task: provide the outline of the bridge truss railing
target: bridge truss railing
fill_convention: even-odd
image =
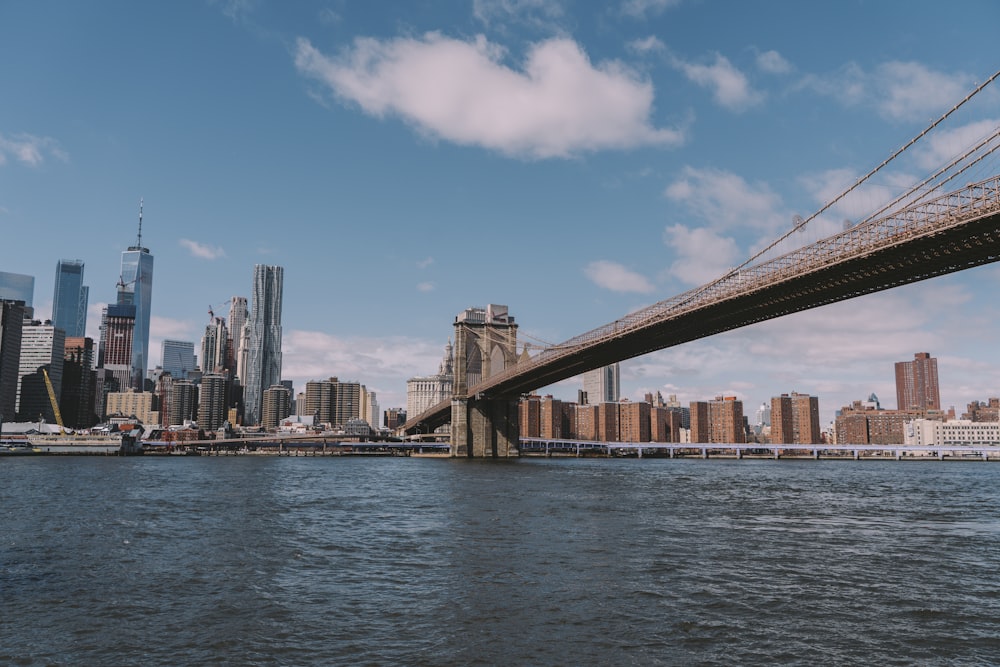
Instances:
[[[967,222],[1000,211],[1000,176],[995,176],[957,190],[913,204],[890,214],[865,222],[839,233],[772,259],[731,271],[719,279],[630,314],[542,351],[526,362],[510,367],[470,388],[470,394],[480,393],[541,365],[547,365],[586,349],[663,322],[682,314],[778,284],[783,281],[929,233]]]

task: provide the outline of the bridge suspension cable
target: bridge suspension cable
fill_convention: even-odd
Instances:
[[[730,277],[739,270],[751,264],[785,240],[795,232],[809,224],[813,220],[839,202],[863,184],[934,129],[965,104],[992,82],[1000,76],[1000,69],[970,92],[970,93],[922,131],[842,192],[824,205],[817,211],[799,222],[788,231],[766,247],[750,257],[739,266],[717,280],[720,281]]]

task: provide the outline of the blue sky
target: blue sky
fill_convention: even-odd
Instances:
[[[248,295],[255,262],[285,266],[284,376],[297,384],[330,376],[359,381],[377,392],[382,407],[403,406],[407,377],[435,372],[455,315],[467,307],[506,303],[520,324],[520,339],[539,345],[561,341],[718,276],[875,166],[999,68],[994,39],[1000,8],[995,2],[881,2],[633,0],[588,4],[553,0],[385,1],[190,0],[185,2],[7,2],[0,7],[0,270],[34,275],[36,313],[48,317],[57,259],[83,259],[91,297],[90,333],[96,337],[100,306],[113,300],[122,249],[135,242],[139,197],[144,199],[143,242],[155,256],[151,358],[157,362],[163,337],[199,341],[209,314],[233,295]],[[655,389],[687,401],[735,393],[749,412],[775,394],[794,391],[818,395],[824,423],[839,406],[874,392],[895,408],[893,364],[925,350],[938,358],[943,402],[962,410],[968,401],[1000,394],[999,309],[993,297],[1000,271],[991,266],[743,329],[622,364],[623,395],[635,398]],[[1000,89],[989,87],[891,170],[814,224],[800,239],[813,240],[870,211],[1000,119]],[[578,380],[545,389],[560,398],[575,399]]]

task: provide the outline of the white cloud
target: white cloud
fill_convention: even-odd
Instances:
[[[923,119],[930,113],[941,111],[951,107],[965,96],[968,87],[968,78],[964,76],[933,71],[918,63],[893,61],[881,65],[875,70],[874,81],[877,106],[884,116],[895,119]]]
[[[598,286],[617,292],[633,292],[646,293],[651,292],[655,289],[651,282],[641,275],[628,269],[618,263],[602,260],[590,262],[583,271],[587,277]]]
[[[1000,119],[986,119],[951,129],[943,129],[942,125],[927,137],[925,142],[914,147],[918,166],[926,170],[933,170],[946,164],[972,147],[993,134],[1000,128]],[[995,138],[991,145],[996,146]]]
[[[714,63],[710,65],[694,64],[675,59],[673,64],[693,82],[712,91],[716,103],[732,111],[743,111],[760,103],[763,99],[763,94],[752,89],[745,75],[737,69],[722,54],[716,54]]]
[[[417,262],[417,267],[420,269],[424,269],[432,265],[434,261],[433,257],[428,257],[423,260]]]
[[[562,3],[556,0],[473,0],[473,14],[475,18],[485,25],[492,26],[498,23],[514,22],[541,29],[558,30],[557,20],[564,18],[565,13]]]
[[[555,38],[531,46],[521,71],[502,64],[504,49],[480,36],[471,41],[461,41],[430,32],[421,38],[401,38],[383,41],[362,37],[337,58],[326,57],[302,37],[297,42],[295,61],[298,71],[324,82],[337,97],[358,104],[365,112],[379,118],[396,114],[426,135],[464,145],[479,146],[508,155],[535,158],[568,157],[582,152],[653,145],[675,146],[684,140],[681,131],[655,128],[650,123],[654,94],[652,84],[614,61],[593,65],[580,47],[571,39]]]
[[[424,281],[426,282],[421,282],[416,285],[416,289],[421,292],[425,293],[433,291],[435,287],[434,283],[429,281]]]
[[[775,74],[781,74],[790,72],[792,68],[791,64],[775,50],[771,50],[757,54],[757,67],[765,72]]]
[[[220,247],[213,247],[188,239],[179,239],[180,245],[187,249],[192,256],[203,259],[213,260],[225,257],[225,251]]]
[[[712,229],[706,228],[689,229],[683,225],[678,224],[666,228],[664,232],[664,240],[667,245],[673,248],[676,259],[672,262],[669,273],[683,282],[694,285],[704,284],[721,276],[738,263],[740,256],[739,248],[732,238],[722,236]]]
[[[913,62],[889,61],[879,65],[868,73],[855,63],[849,63],[837,72],[825,76],[811,75],[804,78],[799,85],[835,99],[844,106],[867,105],[877,110],[880,115],[890,120],[929,120],[935,115],[943,112],[962,99],[972,87],[972,77],[959,73],[948,73],[932,70],[919,63]]]
[[[45,160],[47,155],[63,161],[68,161],[68,156],[59,146],[55,140],[47,137],[39,137],[29,134],[21,133],[10,137],[0,134],[0,165],[6,163],[8,157],[33,167],[40,166]]]
[[[684,204],[687,210],[715,228],[728,229],[757,229],[767,232],[779,229],[787,217],[781,213],[782,201],[765,183],[752,184],[734,173],[711,168],[686,167],[679,178],[667,186],[664,195],[673,201]]]
[[[653,15],[661,13],[669,8],[679,5],[681,0],[625,0],[622,4],[621,10],[623,14],[637,18],[644,18],[648,15]]]
[[[652,35],[645,38],[633,40],[626,45],[628,49],[636,53],[643,53],[664,52],[666,48],[665,44],[657,37]]]

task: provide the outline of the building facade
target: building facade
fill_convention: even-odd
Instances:
[[[272,430],[276,429],[280,421],[290,415],[291,397],[288,388],[280,384],[276,384],[269,387],[263,394],[262,415],[260,423],[261,428],[265,430]]]
[[[22,337],[22,329],[25,317],[25,302],[21,300],[10,300],[0,299],[0,416],[9,420],[14,418],[16,414]]]
[[[904,433],[904,444],[911,447],[930,446],[969,446],[1000,447],[1000,421],[976,422],[967,419],[944,421],[917,418],[907,423]]]
[[[65,335],[62,329],[54,327],[49,320],[45,322],[32,321],[23,324],[19,370],[19,385],[17,409],[19,417],[22,421],[32,421],[41,418],[52,424],[57,421],[45,377],[46,373],[57,401],[61,394],[65,349]]]
[[[97,420],[94,397],[94,340],[88,337],[66,337],[65,345],[63,377],[60,407],[65,425],[71,428],[87,428],[94,425]]]
[[[239,380],[243,381],[242,369],[240,365],[240,359],[244,358],[242,354],[241,345],[244,341],[243,332],[249,317],[246,297],[238,296],[233,296],[230,301],[230,307],[227,325],[229,340],[229,350],[232,357],[230,369]]]
[[[620,365],[616,363],[600,368],[585,372],[583,376],[583,389],[588,404],[617,403],[620,397]]]
[[[229,337],[224,317],[213,317],[211,322],[206,327],[201,342],[201,368],[204,374],[219,373],[227,369]]]
[[[194,352],[194,343],[190,341],[184,341],[165,339],[161,345],[161,370],[170,374],[174,379],[183,380],[188,379],[188,374],[194,370],[197,364]]]
[[[53,325],[66,331],[66,336],[78,338],[86,336],[86,329],[89,288],[83,285],[84,267],[84,262],[80,260],[59,260],[57,264],[53,298],[52,317]]]
[[[146,247],[142,247],[142,203],[140,200],[139,229],[136,243],[122,253],[120,279],[118,286],[117,301],[119,305],[134,305],[134,329],[130,364],[131,370],[131,387],[142,391],[147,370],[149,355],[149,342],[154,258]]]
[[[690,439],[692,443],[745,443],[745,433],[742,402],[733,397],[725,397],[721,396],[712,401],[702,402],[691,402],[690,407],[690,425],[691,434]]]
[[[282,331],[281,322],[283,283],[283,267],[257,264],[254,269],[252,304],[248,326],[246,377],[244,393],[244,422],[252,425],[261,424],[264,392],[274,385],[280,384],[282,363],[281,352]],[[279,419],[288,415],[280,415]]]
[[[413,377],[407,381],[407,393],[406,414],[410,417],[416,416],[445,400],[450,400],[453,394],[453,375],[454,351],[450,339],[445,347],[443,356],[437,374],[429,376]]]
[[[0,271],[0,300],[18,301],[22,301],[25,308],[27,317],[33,317],[33,302],[34,276]]]
[[[107,412],[109,417],[116,417],[133,418],[141,424],[146,425],[159,425],[161,418],[157,405],[156,395],[152,392],[136,392],[131,390],[123,392],[110,392],[107,397]]]
[[[99,347],[99,365],[105,369],[106,380],[111,384],[110,390],[117,392],[133,387],[132,374],[134,367],[132,363],[134,350],[135,314],[135,306],[131,304],[112,304],[105,308],[101,330],[101,343]]]
[[[198,424],[200,428],[209,431],[218,430],[226,420],[227,414],[227,385],[226,377],[222,374],[210,373],[202,376],[199,392]]]
[[[895,363],[895,375],[897,399],[897,409],[902,410],[941,410],[937,360],[925,352],[915,354],[913,361]]]
[[[793,392],[789,394],[783,394],[771,399],[770,416],[771,420],[770,439],[771,444],[821,444],[822,438],[819,421],[818,397]]]

